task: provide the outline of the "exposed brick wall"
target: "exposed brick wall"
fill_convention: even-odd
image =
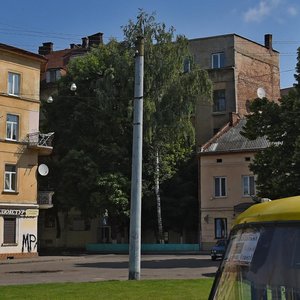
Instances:
[[[280,85],[279,62],[279,55],[277,52],[252,42],[236,37],[235,57],[236,73],[237,101],[238,104],[237,111],[241,116],[247,114],[247,101],[257,98],[257,89],[260,87],[265,88],[266,96],[269,100],[277,101],[280,97]]]

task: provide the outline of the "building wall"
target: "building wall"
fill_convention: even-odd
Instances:
[[[194,57],[194,61],[203,69],[207,70],[210,78],[213,83],[213,90],[219,90],[224,89],[226,94],[226,102],[227,100],[226,110],[221,112],[213,112],[212,100],[203,98],[198,103],[196,109],[195,123],[196,125],[196,140],[198,145],[204,144],[207,140],[211,138],[215,132],[228,122],[229,118],[229,113],[236,110],[234,71],[234,40],[233,35],[222,35],[224,36],[219,36],[189,40],[189,48]],[[225,64],[223,68],[217,69],[212,69],[212,53],[224,52],[225,56]]]
[[[38,215],[37,194],[37,182],[36,175],[38,160],[38,152],[27,148],[27,134],[31,132],[37,132],[39,129],[39,93],[40,71],[42,59],[20,54],[20,51],[6,51],[0,47],[0,192],[0,258],[13,257],[25,257],[37,255],[37,219]],[[4,191],[4,180],[5,164],[12,164],[17,166],[17,184],[15,192],[10,192]],[[10,141],[6,140],[6,123],[7,113],[19,116],[19,124],[18,128],[19,134],[17,141]],[[16,218],[16,243],[12,244],[4,244],[4,218]],[[19,96],[12,96],[8,95],[8,72],[11,72],[20,74],[20,92]]]
[[[249,113],[248,107],[249,101],[257,98],[257,88],[262,87],[266,92],[266,96],[269,100],[273,100],[277,101],[280,97],[279,53],[272,50],[272,46],[269,48],[234,34],[218,36],[189,40],[189,47],[196,63],[202,68],[208,71],[209,76],[213,83],[213,90],[225,90],[226,106],[226,110],[219,112],[213,112],[212,103],[209,99],[202,99],[197,103],[195,120],[196,128],[196,141],[198,146],[202,145],[206,142],[223,126],[229,121],[231,112],[238,113],[242,116]],[[225,58],[224,66],[221,68],[212,69],[212,54],[224,52]]]
[[[235,36],[235,56],[236,78],[238,104],[237,111],[241,116],[247,114],[247,101],[257,98],[257,89],[262,88],[266,91],[266,97],[270,100],[277,101],[280,97],[280,84],[279,61],[279,53],[255,43],[242,38],[238,36]]]
[[[254,156],[253,152],[243,153],[219,154],[205,155],[200,156],[200,182],[199,186],[200,202],[201,228],[201,240],[203,249],[206,250],[210,249],[216,242],[215,233],[215,218],[227,218],[227,237],[233,224],[235,217],[234,210],[234,206],[239,204],[252,202],[251,197],[244,197],[242,189],[242,176],[253,175],[249,169],[249,164]],[[214,178],[219,176],[223,176],[227,178],[227,193],[225,197],[214,197]],[[223,161],[217,163],[217,159]]]

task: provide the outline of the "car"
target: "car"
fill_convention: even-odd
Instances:
[[[211,252],[211,260],[216,261],[214,260],[219,259],[217,258],[223,259],[225,253],[226,247],[226,240],[225,239],[219,240],[218,240],[215,245],[215,246],[212,247]]]

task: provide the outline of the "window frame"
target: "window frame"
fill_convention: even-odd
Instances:
[[[215,239],[226,239],[228,234],[227,225],[227,218],[215,218],[214,221],[214,227]],[[218,221],[221,221],[222,224],[220,225],[224,225],[224,228],[220,228],[218,231],[218,227],[217,225]],[[219,230],[221,234],[220,235],[218,234]]]
[[[20,95],[21,78],[21,74],[14,72],[10,72],[9,70],[8,75],[8,94],[12,96],[16,96],[19,97]],[[18,78],[18,81],[16,82],[15,78]],[[12,82],[11,80],[12,78]]]
[[[253,175],[242,175],[242,193],[243,197],[249,197],[254,196],[256,195],[256,191],[255,176]],[[253,181],[253,189],[251,186],[251,178]],[[249,190],[248,191],[248,193],[245,193],[245,189]],[[251,194],[251,189],[253,190],[253,194]],[[245,181],[246,178],[246,183]]]
[[[225,176],[215,176],[214,179],[214,198],[222,198],[227,197],[227,177]],[[223,186],[222,182],[224,179],[224,194],[223,191]],[[218,195],[216,192],[218,189]],[[218,183],[217,182],[218,180]],[[218,185],[218,188],[217,186]]]
[[[18,141],[19,139],[19,116],[14,114],[7,114],[6,117],[6,140],[13,141]],[[16,121],[9,121],[8,118],[10,116],[16,117]],[[11,133],[9,137],[8,135],[8,127],[10,127],[10,131]],[[16,138],[15,139],[13,138],[14,134],[14,130],[15,128],[15,132]]]
[[[7,192],[17,192],[17,166],[13,164],[5,164],[4,173],[4,191]],[[7,170],[7,167],[13,167],[14,169],[14,171],[11,171]],[[6,188],[6,183],[7,183],[6,179],[8,178],[8,188]]]
[[[4,216],[3,219],[3,245],[17,245],[17,234],[18,222],[16,217],[8,216]],[[12,236],[7,239],[7,230],[8,230],[7,226],[8,226],[7,222],[8,220],[13,221],[13,224],[12,224],[14,231]]]
[[[227,107],[226,109],[227,104],[226,101],[226,90],[224,89],[213,90],[213,112],[216,113],[221,113],[226,112]]]
[[[54,69],[50,69],[46,71],[46,83],[54,83],[61,79],[61,73],[60,69],[56,68],[52,68]]]
[[[211,68],[214,69],[219,69],[225,67],[225,53],[222,51],[214,53],[211,54]],[[215,63],[216,61],[216,65]]]

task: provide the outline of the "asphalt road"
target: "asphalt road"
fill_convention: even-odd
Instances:
[[[14,285],[44,283],[69,282],[91,282],[107,280],[128,280],[128,255],[118,255],[110,254],[104,255],[100,254],[98,255],[60,256],[41,256],[36,258],[26,259],[19,259],[0,261],[0,285]],[[209,255],[198,255],[179,254],[175,255],[142,255],[141,262],[141,280],[146,279],[193,279],[207,277],[214,277],[214,276],[220,261],[215,262],[211,261]]]

